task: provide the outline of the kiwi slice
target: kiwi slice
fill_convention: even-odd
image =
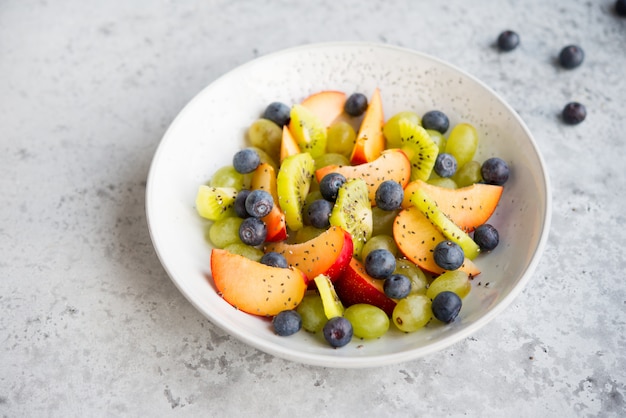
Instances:
[[[439,147],[432,139],[425,129],[408,119],[400,119],[398,122],[398,129],[400,134],[401,140],[400,148],[407,154],[411,163],[411,182],[418,179],[424,181],[428,180],[431,174],[439,151]]]
[[[214,221],[222,219],[234,212],[234,202],[238,191],[234,188],[228,187],[213,187],[205,185],[200,185],[196,197],[196,210],[201,217]]]
[[[329,277],[323,274],[321,274],[313,278],[321,298],[325,315],[329,319],[334,317],[343,316],[344,311],[344,307],[337,294]]]
[[[435,201],[422,189],[418,189],[410,198],[411,203],[421,211],[430,221],[433,225],[439,229],[446,238],[458,244],[463,250],[466,257],[471,260],[475,259],[478,255],[480,251],[479,246],[474,242],[472,238],[459,227],[442,211],[438,207]]]
[[[318,157],[324,154],[326,150],[327,138],[327,129],[318,117],[308,109],[301,105],[297,104],[292,107],[290,114],[290,121],[289,128],[293,136],[296,140],[302,152],[308,152],[314,157]]]
[[[353,241],[354,251],[354,256],[359,258],[364,244],[372,236],[373,226],[372,210],[369,198],[369,194],[367,183],[362,178],[356,178],[346,181],[339,190],[337,199],[329,220],[331,225],[341,227],[351,235]]]
[[[277,185],[278,203],[282,211],[284,212],[287,225],[291,230],[296,231],[303,227],[302,211],[305,199],[309,191],[314,172],[314,158],[308,153],[304,152],[287,157],[284,159],[278,172],[277,179]]]

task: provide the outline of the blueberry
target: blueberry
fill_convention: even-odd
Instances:
[[[587,112],[585,106],[580,103],[576,102],[569,102],[564,108],[562,112],[562,118],[565,123],[571,125],[575,125],[581,123],[586,117]]]
[[[422,117],[422,125],[424,129],[428,129],[437,131],[443,134],[448,130],[450,124],[447,115],[440,111],[436,110],[432,110],[425,113]]]
[[[360,93],[354,93],[349,96],[345,103],[344,108],[345,111],[348,115],[356,117],[362,115],[368,107],[368,102],[367,98],[364,94]]]
[[[511,30],[506,30],[500,33],[498,37],[497,42],[498,48],[502,51],[506,52],[510,51],[514,49],[518,46],[520,42],[520,38],[518,34]]]
[[[253,217],[245,218],[239,229],[239,236],[242,242],[247,245],[256,246],[261,244],[264,242],[267,235],[267,228],[265,223],[261,219]]]
[[[435,173],[441,177],[445,178],[450,177],[456,172],[457,168],[457,163],[456,159],[452,154],[446,153],[440,153],[437,157],[435,162],[434,169]]]
[[[331,214],[334,204],[324,199],[317,199],[311,203],[308,207],[307,211],[308,217],[308,221],[310,225],[316,228],[324,229],[330,226],[329,218]]]
[[[274,329],[275,333],[280,336],[289,336],[294,334],[298,332],[302,327],[302,320],[301,316],[297,311],[293,310],[285,310],[280,312],[273,318],[272,322]]]
[[[291,110],[289,106],[281,102],[271,102],[266,108],[262,116],[265,120],[266,119],[270,120],[275,123],[279,126],[282,127],[286,125],[290,122],[290,112]]]
[[[584,52],[580,46],[574,45],[568,45],[562,49],[559,55],[559,62],[562,67],[566,69],[572,69],[577,67],[581,65],[584,59]]]
[[[339,316],[331,318],[327,321],[323,328],[323,335],[327,342],[332,346],[337,348],[345,346],[351,341],[353,334],[353,328],[351,323],[345,317]]]
[[[499,241],[499,235],[497,230],[492,225],[488,224],[483,224],[475,229],[473,238],[476,243],[482,251],[490,251],[494,249],[498,245]]]
[[[263,255],[260,260],[260,263],[273,267],[288,268],[288,263],[286,259],[282,254],[275,252],[268,252]]]
[[[245,203],[246,199],[251,192],[251,191],[247,189],[243,189],[237,193],[234,203],[234,209],[236,214],[241,218],[246,218],[250,216],[246,209]]]
[[[617,0],[615,4],[615,10],[618,16],[625,17],[626,17],[626,0]]]
[[[411,280],[406,276],[402,274],[393,274],[386,278],[383,284],[383,288],[384,292],[387,297],[396,299],[400,299],[404,298],[409,295],[411,288]]]
[[[492,157],[483,162],[481,169],[481,175],[486,184],[501,185],[505,184],[509,177],[510,171],[508,166],[506,162],[501,159],[496,157]]]
[[[375,193],[375,199],[377,207],[386,211],[392,211],[400,208],[404,198],[404,191],[402,187],[398,182],[391,180],[386,180],[380,184]]]
[[[432,302],[431,308],[434,316],[439,320],[445,323],[450,323],[454,321],[460,312],[462,305],[461,298],[456,293],[449,291],[443,291],[436,295]]]
[[[393,273],[396,267],[396,263],[395,256],[388,250],[380,248],[372,251],[367,254],[364,264],[366,272],[372,277],[378,279],[385,279]]]
[[[260,157],[256,150],[250,148],[246,148],[237,152],[233,158],[233,166],[238,173],[245,174],[250,173],[258,167],[260,163]]]
[[[338,173],[329,173],[322,178],[319,184],[319,190],[323,197],[325,199],[332,202],[336,201],[338,194],[338,192],[341,187],[347,180],[342,174]]]
[[[447,240],[439,243],[434,250],[433,257],[436,264],[440,267],[446,270],[455,270],[462,266],[465,257],[463,249],[459,245],[452,241]]]
[[[246,210],[249,215],[257,218],[261,218],[269,214],[273,207],[274,203],[272,195],[264,190],[258,189],[250,192],[246,198],[245,203]]]

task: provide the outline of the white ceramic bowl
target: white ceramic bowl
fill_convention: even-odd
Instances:
[[[514,110],[484,84],[459,69],[437,59],[417,52],[392,46],[364,43],[329,43],[298,47],[258,58],[227,73],[200,92],[181,112],[167,131],[154,157],[147,184],[146,209],[152,240],[164,268],[185,297],[213,323],[244,342],[263,351],[286,359],[314,365],[351,368],[379,366],[405,361],[436,352],[468,336],[486,324],[508,306],[530,280],[547,240],[551,215],[551,199],[546,169],[531,134]],[[378,340],[364,341],[354,338],[350,345],[334,350],[322,338],[303,331],[287,338],[274,335],[269,321],[237,311],[216,294],[210,271],[210,246],[204,239],[203,222],[196,213],[194,203],[198,185],[207,181],[217,168],[231,163],[233,154],[244,146],[247,129],[270,102],[297,103],[310,94],[323,90],[339,90],[347,93],[362,92],[369,97],[376,86],[381,89],[385,115],[390,116],[402,110],[413,110],[420,114],[433,109],[443,110],[454,124],[465,120],[476,127],[480,136],[478,160],[497,155],[509,163],[512,174],[491,222],[500,230],[501,242],[493,253],[480,256],[476,261],[483,273],[474,280],[472,292],[465,298],[460,316],[452,325],[431,326],[410,335],[392,331]]]

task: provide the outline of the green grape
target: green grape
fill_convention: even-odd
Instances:
[[[328,320],[325,313],[321,297],[316,293],[305,294],[303,299],[297,307],[296,310],[302,317],[302,327],[307,331],[315,333],[321,331]]]
[[[451,178],[443,178],[436,176],[438,177],[433,177],[426,182],[428,183],[437,186],[446,188],[451,189],[456,189],[457,185],[455,181]]]
[[[403,111],[398,113],[393,116],[384,124],[383,129],[383,134],[387,141],[387,148],[398,148],[402,145],[398,122],[403,119],[405,119],[417,125],[421,125],[421,121],[419,116],[415,112],[409,111]]]
[[[459,188],[468,186],[482,181],[481,164],[477,161],[473,160],[468,162],[464,165],[460,167],[457,171],[452,177],[452,179],[456,184]]]
[[[329,127],[327,133],[327,153],[333,153],[340,154],[348,158],[350,157],[356,141],[356,133],[353,127],[348,123],[344,121],[337,122]]]
[[[349,159],[345,156],[341,154],[337,153],[326,153],[314,158],[315,164],[315,168],[316,170],[326,166],[333,165],[350,165]]]
[[[438,294],[444,291],[451,291],[457,294],[460,298],[464,298],[471,291],[471,285],[468,273],[457,270],[453,271],[446,271],[434,280],[427,289],[426,296],[432,300]]]
[[[238,173],[232,165],[224,166],[218,169],[213,175],[210,181],[210,186],[215,187],[231,187],[237,190],[241,190],[244,186],[244,175]]]
[[[467,123],[460,123],[455,125],[449,135],[445,145],[445,152],[451,154],[456,158],[458,167],[461,167],[473,159],[478,145],[478,135],[476,129],[471,125]]]
[[[255,261],[260,261],[263,255],[263,251],[255,247],[250,246],[243,243],[233,243],[223,248],[231,253],[240,255],[248,258]]]
[[[252,123],[248,130],[248,138],[252,146],[260,148],[275,160],[278,160],[280,155],[280,149],[282,138],[282,128],[270,120],[261,118]]]
[[[409,260],[402,258],[396,260],[396,270],[393,272],[396,274],[402,274],[408,277],[411,281],[411,289],[410,294],[425,294],[429,281],[425,273],[415,264]]]
[[[391,252],[394,256],[398,253],[398,248],[393,237],[389,235],[382,234],[380,235],[373,236],[365,243],[361,252],[361,258],[364,260],[370,252],[376,249],[385,249]]]
[[[238,243],[242,243],[239,237],[239,229],[243,219],[236,216],[231,216],[217,221],[212,224],[209,230],[209,241],[217,248],[223,248],[231,244]]]
[[[442,134],[438,131],[427,129],[426,131],[430,136],[433,141],[439,148],[439,153],[441,153],[445,152],[445,148],[447,140]]]
[[[377,207],[372,207],[373,229],[372,235],[393,235],[393,223],[399,211],[386,211],[381,209]]]
[[[392,315],[393,322],[400,331],[409,332],[414,332],[425,326],[433,317],[432,310],[432,302],[427,296],[420,294],[414,294],[399,300],[394,309]]]
[[[325,229],[321,229],[313,227],[314,226],[307,225],[297,231],[294,237],[293,243],[300,243],[308,241],[318,236],[325,231]]]
[[[356,304],[348,307],[344,312],[344,316],[352,324],[354,335],[360,338],[367,339],[378,338],[384,335],[388,330],[390,325],[388,316],[383,310],[375,306],[367,304]]]

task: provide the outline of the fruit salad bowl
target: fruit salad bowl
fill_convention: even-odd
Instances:
[[[436,58],[403,48],[369,43],[327,43],[296,47],[258,58],[227,73],[198,93],[178,115],[165,134],[154,156],[147,183],[146,210],[151,237],[159,259],[172,280],[188,301],[214,324],[238,339],[260,350],[285,359],[318,366],[352,368],[374,367],[407,361],[437,352],[467,337],[487,324],[506,308],[530,281],[547,240],[551,215],[551,197],[545,165],[531,134],[516,112],[487,86],[467,73]],[[206,223],[198,214],[194,205],[199,185],[207,182],[216,170],[232,161],[233,155],[246,146],[247,129],[271,102],[298,103],[313,93],[326,90],[363,93],[369,97],[377,88],[380,92],[385,116],[408,110],[421,114],[433,109],[444,111],[453,123],[468,122],[476,128],[480,141],[476,157],[478,161],[497,156],[508,163],[511,174],[490,222],[500,231],[500,245],[488,254],[482,254],[474,261],[482,272],[472,280],[472,291],[465,297],[459,316],[450,324],[433,324],[411,334],[392,329],[382,337],[370,340],[352,339],[349,345],[333,349],[317,334],[302,331],[288,337],[277,336],[269,319],[237,310],[223,299],[215,287],[211,269],[211,244],[206,238]]]

